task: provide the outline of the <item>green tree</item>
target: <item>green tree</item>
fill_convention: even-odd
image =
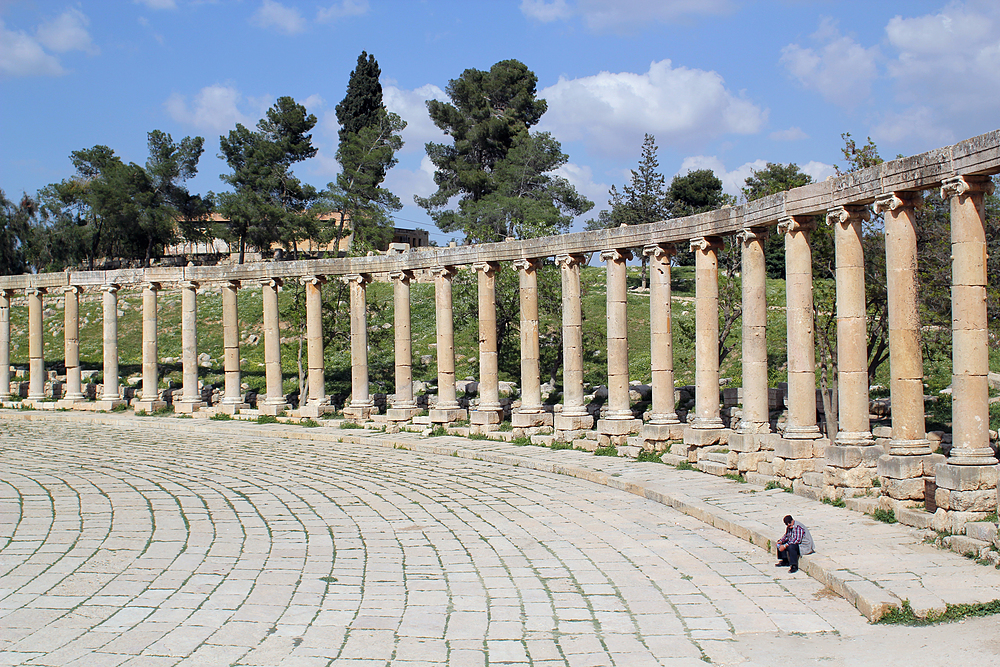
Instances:
[[[20,203],[16,205],[8,199],[2,190],[0,190],[0,275],[12,275],[24,273],[28,269],[27,256],[27,249],[31,232],[31,221],[37,211],[37,204],[25,194]]]
[[[742,189],[742,193],[747,202],[812,183],[812,177],[802,172],[796,164],[792,163],[785,165],[768,162],[763,170],[754,170],[745,181],[745,185]],[[771,234],[765,245],[765,258],[768,278],[783,279],[785,275],[784,241],[779,234]]]
[[[265,252],[273,243],[281,243],[286,249],[297,250],[298,242],[315,234],[315,214],[308,208],[318,196],[315,188],[300,181],[290,170],[294,164],[315,156],[317,149],[313,146],[310,132],[318,120],[292,98],[280,97],[252,131],[241,124],[220,139],[221,156],[233,172],[219,176],[234,190],[219,195],[219,211],[229,222],[230,237],[239,243],[241,264],[248,243]]]
[[[680,217],[713,210],[727,204],[733,203],[732,198],[724,194],[722,181],[709,169],[691,171],[684,175],[678,175],[673,178],[667,192],[667,207],[671,218]],[[688,248],[680,247],[674,259],[679,266],[694,266],[694,256]]]

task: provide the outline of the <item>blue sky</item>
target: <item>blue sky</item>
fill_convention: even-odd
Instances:
[[[423,145],[443,138],[426,116],[425,99],[445,99],[444,88],[466,68],[487,69],[498,60],[518,58],[537,74],[539,92],[550,104],[539,126],[560,140],[571,161],[561,172],[600,207],[606,206],[608,187],[626,182],[639,157],[644,132],[656,135],[661,171],[669,177],[696,168],[712,168],[734,195],[750,171],[768,162],[795,162],[816,179],[826,178],[840,159],[843,132],[876,140],[883,157],[921,152],[1000,127],[1000,3],[995,0],[934,1],[716,0],[313,0],[146,0],[94,1],[0,0],[0,186],[12,199],[72,175],[69,152],[99,144],[110,146],[126,161],[145,162],[147,131],[160,128],[178,139],[191,134],[206,137],[206,149],[192,191],[222,191],[218,138],[240,122],[252,126],[279,95],[291,95],[320,119],[313,136],[320,154],[295,168],[298,176],[320,188],[335,178],[337,129],[334,107],[343,98],[349,75],[362,49],[377,56],[387,106],[409,122],[399,163],[386,183],[407,205],[398,215],[397,226],[427,228],[439,244],[449,241],[411,201],[434,190]]]

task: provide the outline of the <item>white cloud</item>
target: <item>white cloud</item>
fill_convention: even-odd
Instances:
[[[318,94],[312,94],[300,102],[306,108],[309,113],[313,113],[324,108],[326,103],[323,97]]]
[[[251,18],[251,22],[262,28],[273,28],[284,34],[291,35],[303,32],[306,27],[305,21],[297,8],[285,6],[274,0],[263,0],[262,4]]]
[[[201,89],[194,97],[190,107],[186,97],[178,93],[172,94],[164,104],[167,112],[175,121],[190,125],[200,130],[221,133],[232,130],[238,122],[248,126],[254,122],[238,108],[244,101],[243,95],[233,87],[216,84]],[[253,99],[245,102],[255,107]]]
[[[404,144],[401,153],[424,151],[424,144],[430,141],[441,142],[444,138],[443,132],[434,125],[429,116],[426,106],[426,101],[432,99],[449,101],[445,91],[433,84],[427,84],[413,90],[404,90],[392,85],[383,86],[383,102],[388,110],[398,115],[408,123],[402,134]]]
[[[770,134],[769,139],[777,141],[795,141],[807,139],[810,137],[802,129],[797,126],[795,126],[785,130],[775,131]]]
[[[817,45],[816,49],[803,47],[798,44],[789,44],[782,49],[781,63],[805,88],[818,91],[826,100],[849,109],[868,99],[872,83],[878,76],[876,62],[880,55],[878,47],[865,48],[848,36],[841,35],[836,22],[826,17],[811,38]]]
[[[546,22],[580,16],[591,30],[598,32],[609,31],[620,31],[642,27],[654,22],[671,23],[693,16],[714,15],[729,12],[735,6],[731,0],[578,0],[574,2],[565,0],[522,0],[520,7],[523,14],[531,19]]]
[[[835,166],[821,162],[815,161],[810,161],[800,166],[800,170],[811,177],[814,182],[820,182],[825,180],[831,176],[835,176],[837,172]]]
[[[595,203],[595,208],[584,215],[588,218],[596,216],[596,211],[607,208],[609,185],[595,182],[592,170],[590,166],[570,162],[563,165],[553,172],[555,175],[565,178],[581,194]]]
[[[387,173],[384,186],[399,197],[404,206],[412,206],[414,194],[425,198],[435,192],[437,188],[433,180],[433,175],[435,171],[435,167],[428,157],[424,154],[417,169],[407,169],[397,165]]]
[[[326,8],[320,7],[317,10],[317,20],[321,22],[331,21],[346,17],[365,15],[369,10],[369,4],[368,0],[342,0]]]
[[[717,72],[671,66],[670,59],[651,63],[648,73],[638,74],[629,72],[613,73],[605,72],[577,79],[560,79],[556,84],[540,91],[539,96],[548,100],[549,110],[540,123],[540,129],[551,130],[560,141],[582,140],[602,153],[623,157],[632,153],[646,132],[653,133],[662,146],[694,146],[724,134],[750,134],[758,132],[766,120],[767,112],[748,100],[734,95],[727,89],[721,76]]]
[[[73,50],[83,51],[92,55],[99,53],[99,49],[93,45],[87,29],[90,20],[78,9],[70,8],[54,19],[40,25],[37,31],[38,41],[49,50],[59,53],[63,53]]]
[[[938,121],[936,112],[927,106],[914,105],[899,113],[891,112],[884,115],[881,120],[872,130],[872,137],[878,142],[896,143],[914,139],[926,146],[936,146],[950,144],[958,140],[953,129]]]
[[[163,10],[170,9],[176,9],[177,5],[175,0],[134,0],[134,4],[141,4],[151,9]]]
[[[739,196],[747,178],[755,171],[766,168],[766,161],[758,159],[752,162],[747,162],[731,171],[727,170],[722,160],[715,156],[698,155],[685,158],[677,175],[684,175],[695,170],[709,169],[722,181],[724,192],[734,196]]]

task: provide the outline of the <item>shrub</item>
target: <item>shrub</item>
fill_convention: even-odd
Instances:
[[[637,462],[648,462],[663,463],[661,453],[652,451],[643,450],[639,452],[636,458]]]
[[[597,448],[594,452],[594,456],[618,456],[618,452],[617,448],[613,445],[608,445],[610,446]]]
[[[897,522],[893,509],[884,510],[880,508],[876,508],[871,512],[870,516],[874,519],[881,522],[889,524],[893,524]]]

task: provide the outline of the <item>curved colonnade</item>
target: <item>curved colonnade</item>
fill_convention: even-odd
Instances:
[[[29,313],[29,403],[44,399],[43,300],[48,293],[65,297],[65,408],[82,405],[79,357],[79,294],[84,290],[103,291],[105,394],[96,407],[110,409],[124,402],[118,382],[117,295],[121,286],[143,286],[143,389],[133,406],[149,411],[158,409],[157,294],[166,287],[182,290],[183,391],[173,407],[180,413],[203,409],[197,375],[197,288],[217,284],[222,293],[225,391],[218,409],[232,414],[247,409],[241,396],[237,302],[239,288],[251,282],[262,286],[266,389],[256,408],[264,415],[287,410],[281,382],[278,291],[284,280],[305,283],[309,379],[298,415],[313,418],[330,409],[324,386],[320,288],[333,276],[350,282],[352,401],[343,409],[347,418],[366,420],[374,410],[368,387],[366,286],[375,274],[389,277],[394,285],[395,396],[386,416],[391,423],[408,422],[419,412],[412,388],[409,289],[415,270],[431,271],[435,285],[438,403],[430,412],[431,423],[446,424],[468,418],[474,431],[490,432],[502,421],[497,372],[495,273],[504,263],[519,271],[522,405],[512,414],[512,426],[527,431],[551,426],[559,439],[574,440],[595,432],[601,441],[620,445],[638,433],[647,448],[662,449],[668,441],[693,463],[722,442],[729,450],[727,470],[762,474],[834,498],[864,494],[879,480],[882,495],[897,501],[924,500],[961,524],[997,508],[997,461],[989,443],[986,243],[983,198],[992,188],[991,174],[1000,172],[999,130],[950,146],[811,184],[742,205],[651,224],[501,243],[412,251],[396,244],[387,255],[218,267],[152,268],[0,277],[0,401],[9,401],[10,303],[14,295],[25,295]],[[954,445],[948,457],[933,453],[925,433],[914,210],[921,190],[938,188],[951,205],[953,368]],[[892,434],[887,444],[876,444],[870,427],[865,326],[865,284],[861,226],[873,208],[885,216]],[[823,437],[817,423],[810,233],[821,220],[835,228],[840,430],[832,440]],[[742,246],[743,409],[741,422],[732,430],[721,420],[718,335],[718,254],[723,236],[737,235]],[[771,433],[768,411],[764,239],[776,231],[785,241],[788,360],[787,422],[782,433]],[[696,256],[696,402],[685,425],[675,412],[670,308],[671,257],[681,243]],[[607,267],[608,400],[606,413],[596,423],[584,404],[580,265],[595,252]],[[647,422],[634,418],[629,399],[626,280],[630,248],[641,248],[650,263],[652,406]],[[556,413],[547,411],[540,394],[537,283],[536,270],[544,258],[554,258],[562,274],[564,403]],[[460,266],[472,267],[478,276],[480,369],[478,405],[468,414],[456,398],[451,282]]]

